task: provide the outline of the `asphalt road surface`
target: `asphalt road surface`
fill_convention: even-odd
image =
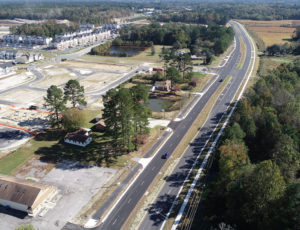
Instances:
[[[139,229],[160,229],[162,223],[173,202],[176,195],[196,157],[199,153],[199,150],[207,140],[233,98],[241,83],[245,77],[251,61],[251,46],[247,36],[239,27],[234,30],[240,32],[246,44],[246,59],[241,69],[236,68],[239,62],[240,56],[240,43],[236,35],[236,48],[230,57],[226,65],[218,70],[219,76],[217,80],[201,98],[185,119],[176,123],[173,135],[167,141],[149,164],[140,175],[102,224],[94,229],[109,230],[119,230],[123,225],[138,202],[145,193],[155,177],[160,171],[166,161],[161,156],[166,152],[172,153],[191,125],[220,84],[220,80],[225,79],[229,74],[233,77],[223,92],[210,115],[210,117],[196,139],[197,144],[197,148],[193,147],[186,151],[172,175],[166,178],[166,184],[155,202],[149,210],[147,215],[141,225]],[[156,213],[159,209],[159,214]]]

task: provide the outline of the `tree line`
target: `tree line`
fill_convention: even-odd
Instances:
[[[165,45],[172,46],[176,49],[188,48],[191,50],[191,54],[201,55],[204,52],[215,55],[219,55],[225,51],[229,47],[232,42],[234,37],[234,33],[231,27],[228,28],[224,26],[220,26],[216,25],[207,27],[198,25],[187,25],[179,23],[167,23],[161,26],[159,22],[154,22],[149,25],[141,26],[129,26],[124,28],[120,30],[120,41],[129,41],[133,44],[139,44],[143,42],[151,42],[156,45]]]
[[[24,3],[20,2],[13,3],[11,2],[7,3],[7,2],[0,3],[0,19],[10,19],[19,18],[35,20],[56,19],[62,20],[66,19],[77,23],[84,24],[89,23],[99,25],[113,22],[114,18],[132,16],[133,12],[130,7],[126,4],[109,2],[70,2],[66,1],[58,2],[56,1],[55,3],[51,2],[28,2]]]
[[[226,229],[298,229],[300,221],[300,185],[299,181],[300,163],[300,112],[299,107],[300,99],[299,95],[300,85],[300,59],[290,64],[283,64],[258,80],[245,97],[238,105],[229,125],[225,130],[220,146],[216,154],[216,160],[212,171],[218,174],[209,185],[207,198],[204,203],[206,212],[204,218],[211,226],[218,227],[221,223],[226,225]]]
[[[268,46],[265,52],[267,55],[272,56],[283,56],[288,54],[299,55],[300,55],[300,27],[299,25],[296,29],[295,36],[291,39],[292,41],[289,45],[289,43],[282,44],[284,45],[279,44],[275,44],[271,46]]]
[[[10,27],[10,33],[20,35],[26,35],[45,36],[54,38],[56,34],[61,34],[67,32],[75,31],[79,29],[79,25],[76,23],[70,23],[70,25],[57,23],[57,21],[55,20],[49,20],[49,21],[39,24],[24,24],[20,26],[14,26]]]
[[[224,25],[231,19],[240,19],[263,20],[269,20],[300,19],[300,4],[295,2],[293,3],[283,2],[285,3],[274,3],[244,2],[234,3],[223,1],[217,3],[219,4],[208,2],[210,3],[206,3],[202,2],[201,4],[188,2],[184,3],[184,7],[179,8],[180,3],[175,4],[172,6],[168,4],[169,8],[167,9],[163,7],[163,14],[156,15],[155,19],[162,22],[177,22],[203,24],[215,24]]]

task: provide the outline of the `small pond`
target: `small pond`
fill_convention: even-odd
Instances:
[[[145,48],[139,47],[126,47],[112,46],[110,49],[110,54],[112,55],[116,55],[127,54],[125,55],[123,56],[132,56],[136,55],[145,50]]]
[[[154,112],[161,112],[163,108],[166,112],[168,109],[172,104],[173,103],[167,100],[164,100],[160,99],[150,98],[149,101],[148,107]]]

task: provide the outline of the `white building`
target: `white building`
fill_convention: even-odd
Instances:
[[[103,40],[109,38],[111,34],[109,30],[96,29],[91,32],[91,30],[78,31],[78,32],[62,34],[63,35],[57,35],[55,40],[51,43],[51,48],[59,50],[63,50],[76,47],[78,46],[82,46],[86,44],[92,43]]]
[[[10,208],[21,211],[26,212],[31,215],[35,216],[36,213],[40,210],[43,203],[49,199],[51,199],[56,192],[56,187],[48,185],[31,181],[20,179],[10,176],[0,174],[0,204],[5,207]]]
[[[91,130],[89,129],[83,128],[81,129],[71,133],[67,133],[67,134],[64,139],[65,142],[71,144],[83,147],[87,146],[92,140],[92,139],[89,135]]]
[[[12,72],[15,68],[11,62],[7,62],[7,63],[0,64],[0,76],[6,75]]]
[[[2,40],[4,44],[9,45],[25,46],[49,46],[49,45],[52,40],[52,38],[50,37],[34,36],[16,35],[12,34],[8,34],[3,36]]]

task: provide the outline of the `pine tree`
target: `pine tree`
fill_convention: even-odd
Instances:
[[[81,105],[85,106],[87,104],[85,100],[84,93],[84,87],[82,86],[80,86],[79,82],[76,80],[69,80],[66,84],[64,88],[65,101],[66,100],[70,100],[71,103],[74,109],[75,108],[77,104],[78,106]]]
[[[63,96],[63,92],[61,89],[54,85],[51,85],[49,89],[48,87],[47,94],[47,95],[44,99],[48,105],[52,113],[50,115],[50,120],[53,126],[54,125],[59,125],[60,119],[60,113],[65,110],[66,106],[65,105],[65,100]]]

